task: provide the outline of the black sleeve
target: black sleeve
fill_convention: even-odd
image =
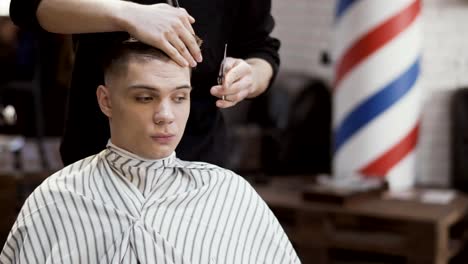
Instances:
[[[271,14],[271,0],[241,0],[242,4],[238,13],[238,17],[234,23],[234,32],[229,41],[230,45],[229,49],[232,56],[245,59],[248,58],[260,58],[265,60],[273,67],[273,75],[272,82],[276,75],[280,62],[278,51],[280,46],[280,41],[277,39],[270,36],[271,33],[275,25],[275,22]]]
[[[25,30],[41,31],[42,29],[37,19],[36,15],[36,11],[41,0],[11,0],[10,7],[10,16],[13,22],[19,27]]]

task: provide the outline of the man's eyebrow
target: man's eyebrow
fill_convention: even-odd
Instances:
[[[141,84],[134,84],[136,85],[131,85],[127,88],[132,89],[144,89],[159,92],[160,89],[156,87],[152,86],[145,85]],[[186,84],[182,85],[181,85],[174,88],[174,90],[183,89],[191,89],[193,88],[189,85]]]

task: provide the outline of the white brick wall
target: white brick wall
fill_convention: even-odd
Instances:
[[[333,21],[333,17],[334,7],[333,0],[294,0],[290,1],[278,0],[273,0],[273,15],[276,20],[276,26],[274,34],[280,38],[282,42],[282,47],[280,53],[282,60],[282,68],[285,69],[311,73],[329,77],[331,73],[331,69],[322,67],[319,60],[321,51],[325,50],[331,46],[331,29]]]
[[[418,181],[422,183],[447,186],[449,182],[450,160],[449,141],[449,99],[454,89],[468,85],[468,0],[423,0],[422,20],[423,24],[423,39],[422,72],[420,82],[424,94],[422,123],[419,150],[417,174]],[[330,80],[332,73],[331,67],[322,67],[319,60],[321,52],[331,47],[332,26],[335,1],[329,0],[273,0],[273,11],[277,24],[274,34],[282,40],[283,45],[281,51],[283,69],[306,72]]]

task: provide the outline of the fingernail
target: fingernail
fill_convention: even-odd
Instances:
[[[196,59],[197,59],[198,62],[202,62],[203,60],[202,56],[200,55],[198,55]]]
[[[191,66],[192,67],[196,67],[197,65],[197,63],[193,60],[192,59]]]

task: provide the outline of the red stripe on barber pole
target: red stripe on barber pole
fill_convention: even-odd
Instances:
[[[337,64],[335,75],[335,81],[333,87],[334,91],[336,90],[340,83],[347,74],[367,57],[375,52],[408,27],[416,18],[419,15],[421,7],[420,1],[414,1],[412,4],[371,31],[354,43],[346,52]]]
[[[392,169],[395,165],[399,163],[404,157],[415,149],[418,139],[419,125],[419,121],[414,128],[410,132],[407,136],[402,139],[401,141],[386,152],[377,159],[373,161],[368,165],[360,170],[363,175],[371,177],[383,177],[387,175],[388,171]]]

